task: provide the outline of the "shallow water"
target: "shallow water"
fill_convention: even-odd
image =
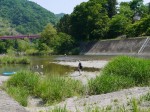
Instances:
[[[60,65],[52,63],[50,62],[57,61],[76,61],[81,60],[81,61],[85,60],[83,61],[90,60],[110,60],[114,57],[116,56],[95,56],[91,55],[93,56],[87,55],[72,55],[66,56],[60,55],[62,56],[35,56],[29,57],[31,60],[31,64],[29,65],[17,65],[19,64],[12,65],[4,64],[0,65],[0,74],[2,74],[4,72],[16,72],[22,70],[30,70],[34,72],[38,72],[38,73],[51,75],[55,74],[60,75],[64,75],[72,71],[76,71],[77,69],[77,67],[72,67]],[[90,68],[84,68],[85,71],[98,71],[98,69]],[[41,65],[43,65],[43,68],[41,68]]]

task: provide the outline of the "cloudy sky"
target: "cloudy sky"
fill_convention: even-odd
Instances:
[[[40,5],[50,11],[56,14],[63,13],[69,14],[73,11],[74,7],[82,2],[85,2],[89,0],[29,0],[32,1]],[[118,0],[118,2],[127,1],[132,1],[130,0]],[[144,3],[146,3],[150,2],[150,0],[144,0]]]

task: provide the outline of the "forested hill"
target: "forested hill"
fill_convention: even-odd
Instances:
[[[55,14],[45,9],[39,5],[33,2],[26,0],[0,0],[0,17],[10,22],[17,32],[24,34],[33,34],[41,32],[45,26],[49,23],[56,24],[56,23],[58,20],[55,15]]]

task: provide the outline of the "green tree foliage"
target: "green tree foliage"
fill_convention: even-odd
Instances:
[[[77,40],[95,40],[104,38],[106,33],[108,30],[108,23],[109,19],[107,13],[107,11],[103,8],[101,4],[94,1],[90,1],[88,2],[84,2],[79,5],[75,7],[73,13],[71,15],[71,25],[72,25],[71,29],[72,33],[71,33],[75,38]]]
[[[14,27],[9,21],[4,19],[5,18],[0,17],[0,36],[7,35],[15,35],[19,34],[15,29]]]
[[[62,32],[57,33],[56,29],[50,24],[48,24],[45,28],[41,34],[41,37],[39,41],[39,50],[47,51],[51,51],[51,53],[64,54],[66,53],[67,55],[71,49],[73,49],[74,44],[74,40],[71,36],[64,33],[60,33]]]
[[[74,41],[72,37],[71,36],[64,33],[61,33],[61,31],[58,35],[59,39],[58,40],[59,42],[57,43],[59,43],[56,47],[57,52],[60,54],[70,54],[68,53],[72,50],[70,49],[73,49],[74,45]]]
[[[120,14],[131,20],[133,19],[134,13],[132,9],[131,11],[130,4],[127,2],[121,2],[119,12],[119,16]]]
[[[140,12],[140,8],[143,4],[143,0],[133,0],[130,2],[130,6],[131,10],[133,10],[135,13]]]
[[[5,19],[10,21],[13,24],[17,26],[15,27],[17,31],[23,34],[32,33],[37,33],[41,32],[45,25],[48,23],[56,24],[57,20],[54,14],[51,12],[45,9],[33,2],[26,0],[0,0],[0,17],[6,18]]]
[[[60,32],[61,32],[65,33],[70,34],[70,29],[71,31],[70,27],[71,29],[70,19],[70,15],[67,14],[65,15],[61,18],[57,24],[56,28],[57,26],[57,31]]]
[[[111,19],[117,12],[116,10],[117,0],[108,0],[108,1],[107,5],[108,3],[107,7],[108,15]]]
[[[41,43],[45,43],[46,45],[50,47],[54,47],[54,44],[56,43],[54,43],[57,36],[57,32],[55,28],[49,23],[48,25],[47,23],[47,25],[43,31],[42,30],[40,41]]]
[[[6,46],[5,48],[6,44],[6,43],[1,40],[0,41],[0,52],[1,54],[6,52]]]
[[[149,36],[150,36],[150,16],[146,16],[148,17],[143,18],[139,21],[138,21],[133,24],[132,24],[128,27],[127,34],[129,37],[133,37],[137,36],[135,37],[140,36],[146,36],[144,35]]]
[[[116,15],[111,19],[110,24],[108,35],[109,38],[112,38],[125,34],[126,29],[127,27],[130,23],[129,19],[123,15],[121,13],[120,15]]]

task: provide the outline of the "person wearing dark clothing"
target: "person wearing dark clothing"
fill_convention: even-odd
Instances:
[[[79,59],[78,70],[80,75],[81,75],[81,71],[83,67]]]

